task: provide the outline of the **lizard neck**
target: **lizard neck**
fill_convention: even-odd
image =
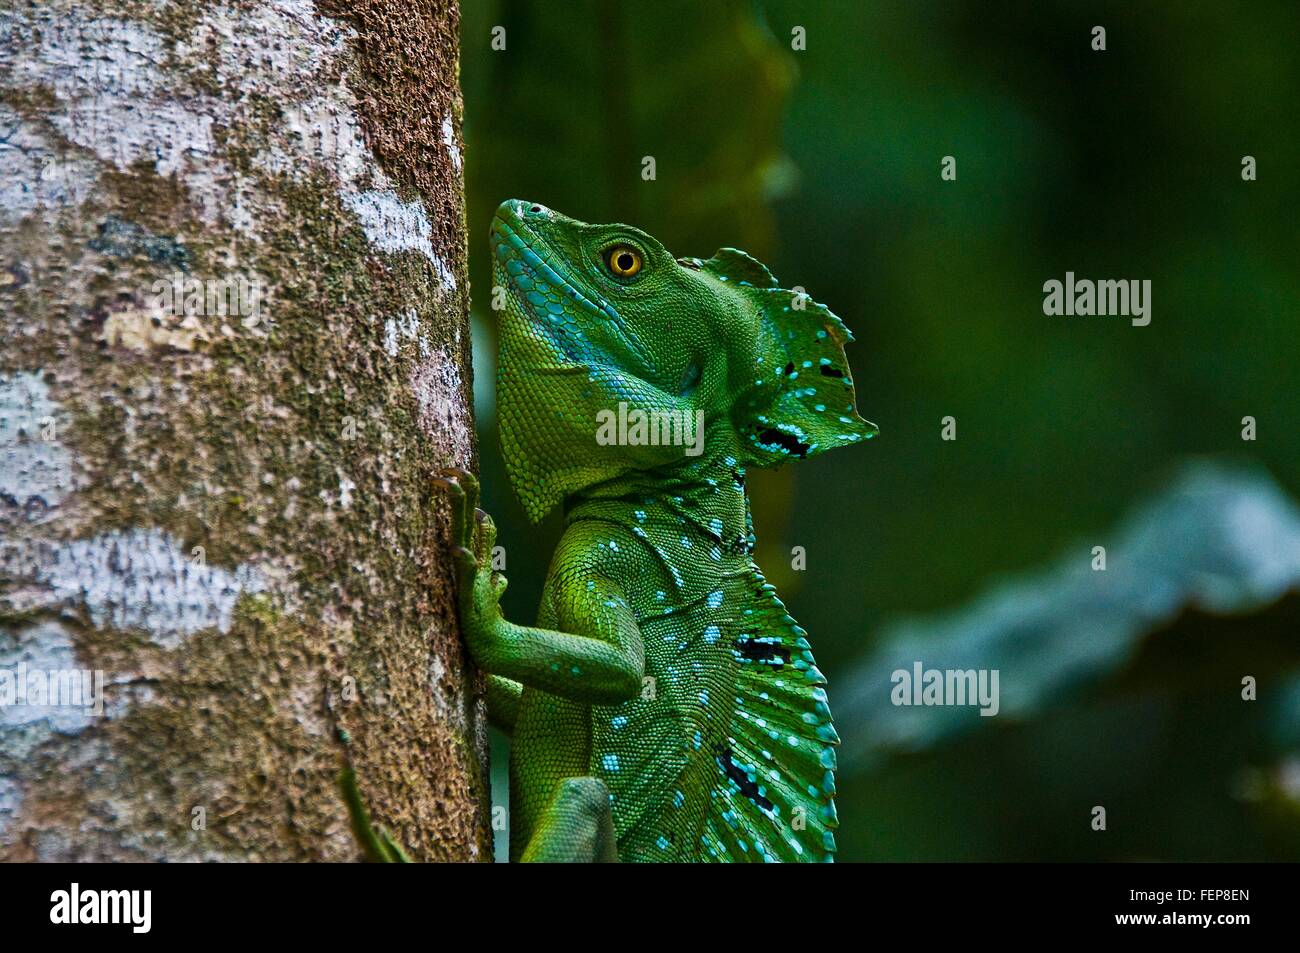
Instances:
[[[720,544],[726,553],[747,556],[753,549],[753,536],[745,488],[745,470],[739,459],[739,444],[728,428],[716,428],[707,432],[703,452],[697,457],[684,456],[672,465],[625,474],[583,489],[567,499],[565,509],[566,522],[595,516],[634,526],[645,519],[645,514],[675,517]]]

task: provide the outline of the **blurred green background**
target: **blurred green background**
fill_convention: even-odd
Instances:
[[[509,492],[495,432],[487,225],[501,199],[532,199],[585,221],[626,221],[647,229],[677,254],[706,257],[723,244],[745,248],[838,313],[858,338],[849,349],[862,414],[882,427],[878,440],[751,479],[761,566],[813,640],[842,736],[839,840],[842,859],[1300,859],[1300,611],[1286,593],[1300,583],[1300,548],[1291,537],[1289,498],[1300,492],[1297,218],[1300,211],[1300,23],[1294,4],[973,2],[468,2],[462,10],[462,73],[478,417],[485,504],[497,517],[508,554],[507,612],[531,620],[559,523],[532,530]],[[1158,523],[1185,518],[1188,507],[1165,507],[1146,541],[1158,561],[1178,564],[1163,615],[1134,608],[1107,629],[1107,599],[1137,604],[1147,585],[1142,566],[1113,555],[1108,578],[1128,579],[1125,594],[1093,592],[1086,611],[1058,605],[992,642],[979,598],[1008,576],[1024,577],[1008,608],[1070,598],[1043,567],[1088,566],[1093,545],[1121,545],[1125,513],[1166,495],[1190,459],[1208,460],[1231,491],[1191,494],[1214,526],[1186,537]],[[947,732],[923,723],[952,711],[882,707],[876,667],[895,643],[919,646],[910,656],[933,666],[945,654],[1000,671],[1008,698],[1033,681],[1008,644],[1028,651],[1042,689],[1033,704]],[[1045,317],[1044,280],[1076,276],[1151,280],[1152,324],[1133,328],[1125,317]],[[1227,608],[1198,614],[1205,549],[1223,545],[1235,554],[1210,575],[1251,592]],[[1261,494],[1266,526],[1212,519],[1251,508]],[[1111,648],[1085,671],[1065,665],[1095,640]],[[1258,678],[1259,701],[1241,701],[1242,676]],[[789,568],[794,545],[807,548],[807,571]],[[1244,155],[1258,160],[1258,181],[1242,181]],[[940,179],[942,157],[956,158],[957,180]],[[1242,440],[1242,417],[1257,418],[1258,439]],[[1091,829],[1095,805],[1107,807],[1107,831]],[[957,440],[940,440],[943,417],[956,418]],[[1106,27],[1106,51],[1092,50],[1092,26]],[[641,179],[642,156],[656,158],[656,180]],[[922,722],[918,731],[890,728],[902,716]],[[492,50],[493,28],[504,27],[505,50]],[[796,27],[804,30],[806,50],[791,49]]]

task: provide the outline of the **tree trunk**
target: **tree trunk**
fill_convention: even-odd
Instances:
[[[0,857],[19,860],[347,860],[362,857],[339,780],[348,771],[372,819],[415,860],[490,859],[485,722],[480,685],[457,639],[444,509],[429,498],[435,468],[474,463],[457,56],[458,16],[452,1],[254,0],[222,4],[4,0],[0,5],[0,705]]]

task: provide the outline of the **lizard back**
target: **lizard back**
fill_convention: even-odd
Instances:
[[[835,735],[824,688],[806,638],[752,560],[753,535],[743,488],[743,471],[731,458],[725,476],[688,486],[667,485],[650,497],[594,500],[575,507],[569,519],[598,520],[629,531],[662,570],[634,582],[627,595],[642,630],[648,680],[641,696],[621,704],[591,708],[591,773],[609,786],[620,856],[629,861],[829,861],[834,851]]]

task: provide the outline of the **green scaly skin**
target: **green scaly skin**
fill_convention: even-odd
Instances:
[[[462,631],[475,661],[489,674],[491,718],[511,735],[511,857],[523,861],[830,860],[834,851],[835,735],[823,685],[806,640],[751,559],[754,540],[744,485],[745,468],[771,466],[870,438],[876,428],[859,417],[843,346],[852,336],[826,307],[778,286],[765,267],[742,252],[722,248],[711,260],[676,259],[649,235],[625,225],[587,225],[525,201],[501,205],[490,229],[495,285],[503,289],[497,405],[506,462],[517,495],[534,521],[563,502],[566,529],[551,563],[535,628],[508,622],[498,606],[506,581],[489,567],[496,529],[477,505],[477,484],[467,472],[448,470],[438,485],[451,498]],[[620,406],[650,414],[703,412],[704,434],[698,454],[631,427],[621,443],[597,442],[599,423]]]

